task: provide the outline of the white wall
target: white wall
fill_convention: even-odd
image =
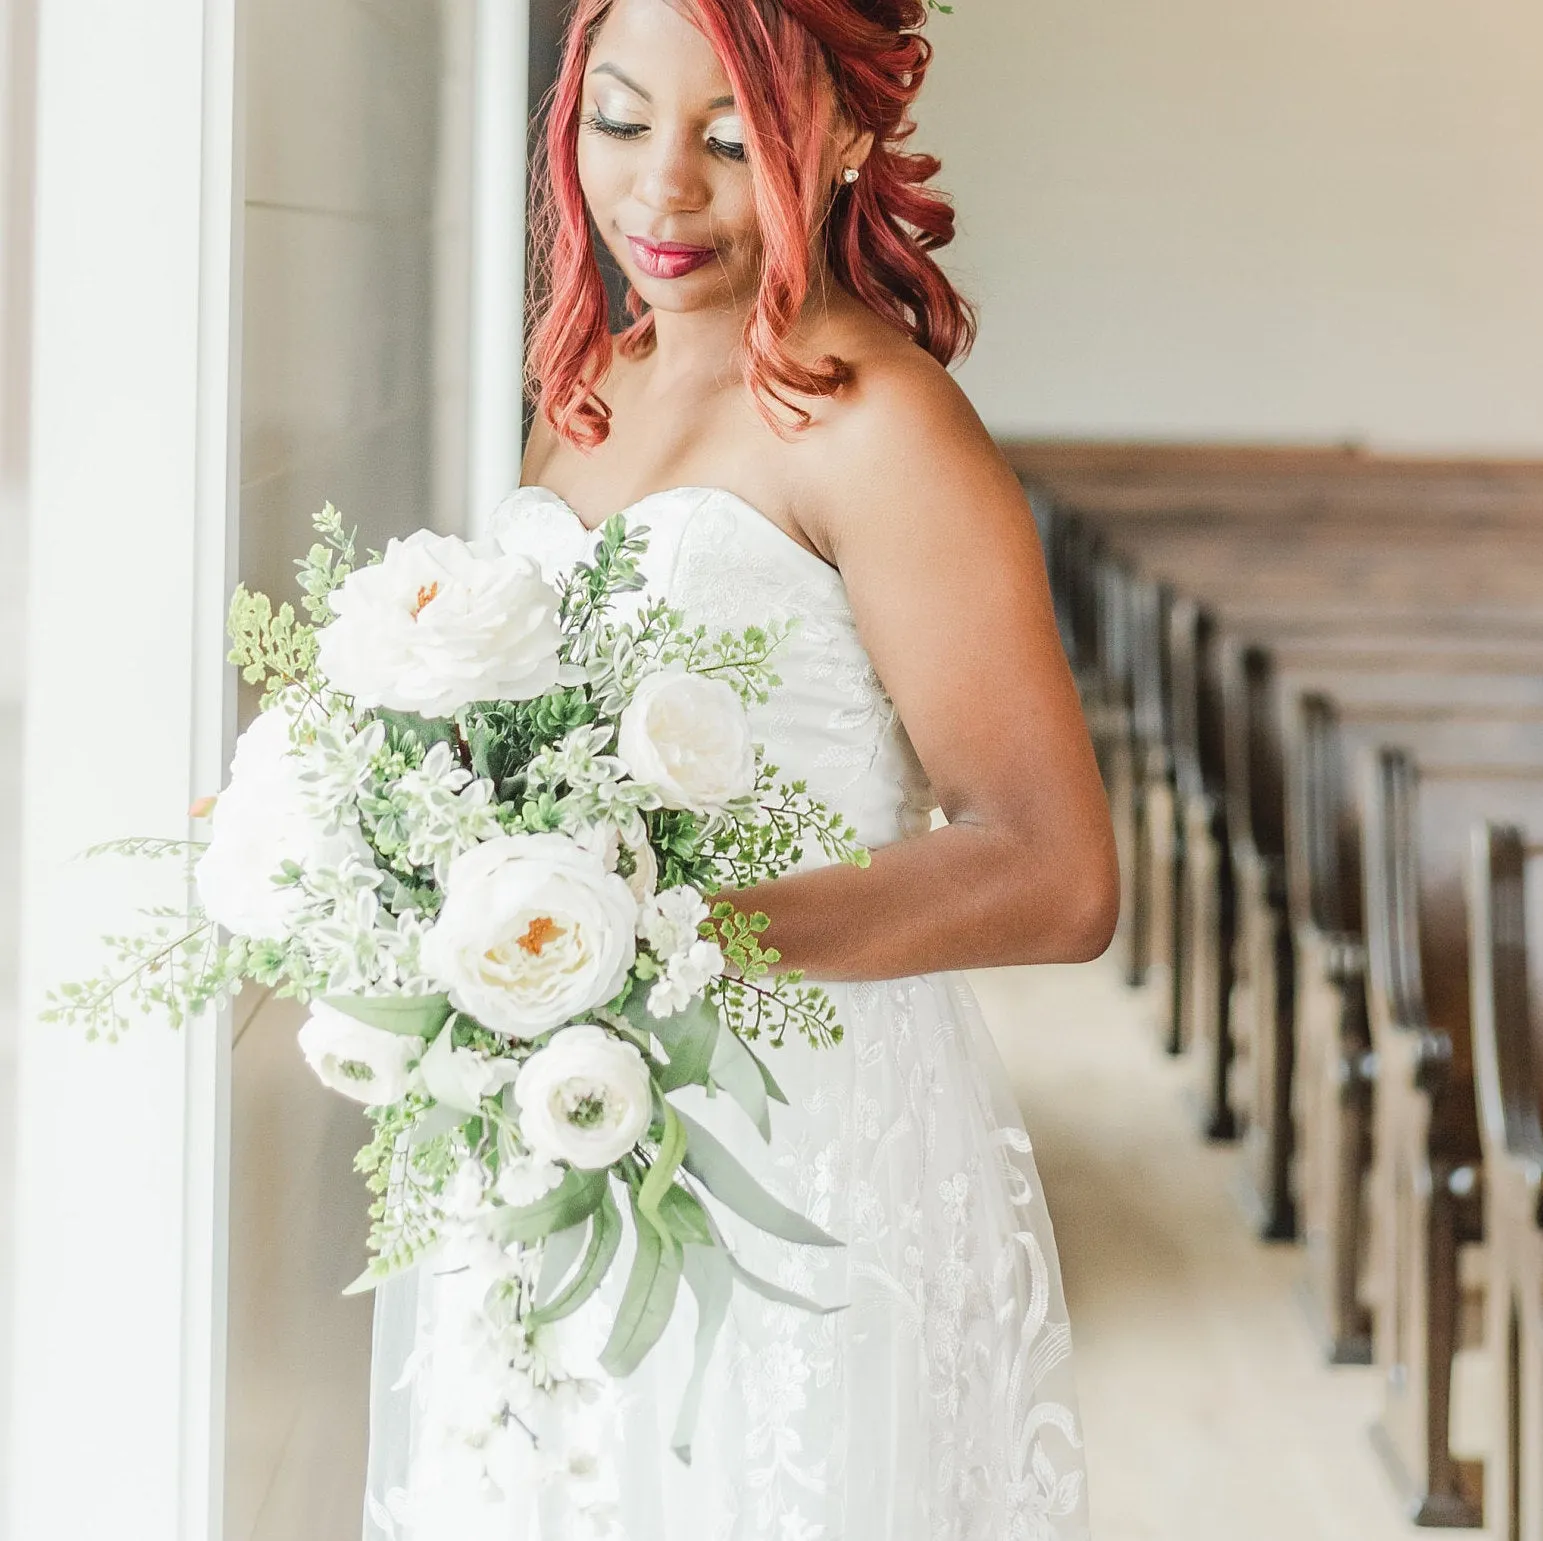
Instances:
[[[984,333],[962,377],[992,428],[1008,434],[1370,441],[1386,447],[1535,452],[1543,448],[1543,10],[1532,0],[1296,0],[1290,5],[1234,0],[957,0],[955,15],[933,18],[938,60],[921,105],[922,140],[946,159],[942,183],[956,193],[963,233],[948,262],[983,307]]]

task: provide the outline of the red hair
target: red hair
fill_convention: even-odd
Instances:
[[[954,210],[943,196],[925,186],[941,167],[937,158],[904,149],[915,127],[909,113],[930,65],[931,45],[917,33],[927,15],[923,0],[682,0],[724,67],[745,125],[754,201],[765,249],[759,289],[745,328],[743,351],[748,382],[767,421],[784,432],[777,408],[805,427],[811,415],[792,399],[832,397],[851,378],[849,369],[835,357],[803,365],[785,345],[809,292],[811,237],[823,219],[824,257],[839,283],[946,366],[967,352],[975,336],[975,314],[929,254],[954,239]],[[610,410],[595,390],[611,364],[610,313],[578,174],[578,141],[583,79],[593,38],[616,0],[577,0],[549,104],[542,163],[538,165],[533,228],[538,253],[528,374],[543,415],[559,435],[583,447],[596,447],[608,437]],[[874,148],[858,182],[831,195],[822,178],[823,152],[838,121],[874,134]],[[635,292],[628,296],[633,323],[615,342],[625,357],[644,352],[653,344],[654,324]]]

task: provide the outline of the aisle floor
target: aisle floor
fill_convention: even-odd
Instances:
[[[1160,1052],[1144,998],[1125,989],[1108,961],[1084,968],[1013,970],[977,974],[973,981],[1022,1101],[1056,1228],[1068,1291],[1087,1446],[1095,1541],[1400,1541],[1434,1534],[1405,1523],[1367,1438],[1378,1403],[1377,1374],[1368,1367],[1330,1367],[1323,1361],[1297,1292],[1303,1260],[1297,1247],[1257,1242],[1235,1194],[1236,1148],[1203,1143],[1183,1093],[1186,1066]]]

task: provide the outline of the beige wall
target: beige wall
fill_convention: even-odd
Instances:
[[[464,113],[454,108],[445,133],[439,102],[466,96],[468,6],[453,0],[250,0],[246,7],[247,144],[241,438],[241,576],[274,596],[296,600],[293,560],[310,545],[309,514],[330,498],[371,548],[423,524],[463,521],[465,360],[435,332],[465,332],[464,299],[450,275],[465,269]],[[230,1327],[225,1541],[343,1541],[360,1533],[371,1300],[339,1293],[366,1263],[367,1194],[351,1159],[369,1131],[363,1115],[315,1081],[294,1042],[302,1012],[250,989],[238,1006],[233,1067]]]
[[[934,18],[938,58],[921,110],[924,141],[943,154],[964,230],[950,263],[984,308],[982,343],[962,377],[991,426],[1007,433],[1342,440],[1427,449],[1543,450],[1543,9],[1530,0],[1300,0],[1288,6],[1233,0],[957,0],[955,16]]]

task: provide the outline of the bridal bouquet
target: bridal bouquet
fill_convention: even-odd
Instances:
[[[585,1399],[597,1383],[565,1372],[549,1334],[601,1287],[629,1223],[635,1244],[600,1367],[611,1378],[630,1374],[662,1335],[683,1279],[698,1303],[697,1354],[673,1440],[686,1459],[703,1372],[735,1281],[776,1300],[816,1307],[749,1273],[726,1244],[704,1194],[776,1237],[825,1246],[833,1239],[766,1193],[718,1140],[670,1099],[692,1085],[733,1098],[768,1139],[770,1103],[784,1099],[757,1049],[796,1032],[821,1045],[841,1036],[831,1002],[759,942],[768,921],[712,897],[786,872],[813,842],[832,860],[867,863],[849,825],[763,759],[745,712],[780,684],[770,663],[786,627],[709,635],[663,603],[635,599],[647,533],[610,520],[589,558],[551,575],[508,527],[481,543],[420,531],[357,565],[354,540],[330,505],[314,519],[319,541],[298,565],[307,620],[241,587],[230,605],[231,658],[262,691],[261,712],[238,741],[228,787],[192,810],[211,822],[208,842],[118,841],[94,850],[188,857],[197,899],[139,936],[114,938],[116,969],[54,991],[47,1016],[116,1039],[133,1004],[182,1024],[250,980],[310,1005],[298,1046],[324,1083],[365,1107],[374,1135],[356,1160],[372,1191],[372,1259],[354,1291],[427,1261],[475,1280],[481,1404],[456,1409],[456,1425],[475,1449],[527,1424],[540,1398]]]

